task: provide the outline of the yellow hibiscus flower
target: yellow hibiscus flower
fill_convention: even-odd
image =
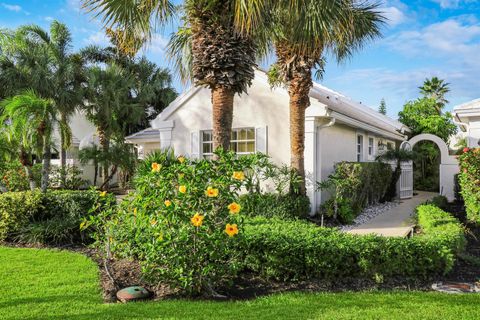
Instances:
[[[180,193],[186,193],[187,189],[186,186],[182,185],[178,187],[178,189]]]
[[[169,200],[165,200],[164,203],[166,207],[170,207],[172,204],[173,203]]]
[[[137,208],[134,208],[133,213],[135,217],[137,214]]]
[[[181,156],[180,155],[177,159],[180,163],[184,163],[185,161],[185,157]]]
[[[154,218],[154,220],[150,220],[152,221],[150,222],[152,226],[154,226],[158,223],[157,222]]]
[[[151,166],[152,168],[152,172],[159,172],[161,169],[162,165],[155,162],[154,163],[153,162]]]
[[[206,192],[207,197],[217,197],[219,193],[219,190],[217,188],[213,188],[210,186],[209,186],[206,191],[205,194]]]
[[[229,203],[228,208],[230,213],[233,214],[237,214],[239,213],[241,209],[241,205],[237,204],[239,203],[234,202],[230,204]]]
[[[191,222],[193,226],[198,227],[199,227],[203,224],[204,216],[198,213],[194,213],[196,214],[191,218]]]
[[[103,191],[99,193],[100,198],[101,197],[105,197],[107,195],[107,191]]]
[[[233,179],[243,181],[245,179],[245,175],[243,171],[235,171],[233,174]]]
[[[238,234],[239,231],[238,230],[237,224],[227,224],[225,228],[225,234],[226,232],[229,237],[232,237]]]

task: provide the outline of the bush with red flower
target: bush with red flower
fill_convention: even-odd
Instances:
[[[184,157],[175,157],[172,151],[152,154],[140,165],[135,180],[136,191],[117,208],[105,212],[103,218],[107,223],[102,227],[103,233],[98,235],[99,244],[109,249],[115,257],[136,259],[141,263],[146,277],[153,284],[166,283],[189,294],[212,293],[219,286],[231,281],[241,266],[241,253],[235,249],[243,232],[243,214],[238,195],[247,182],[246,176],[261,162],[265,160],[266,156],[258,155],[239,157],[232,153],[218,152],[216,160],[191,160]]]
[[[459,182],[461,190],[461,194],[464,200],[468,219],[475,222],[480,223],[480,148],[464,148],[462,154],[458,156],[459,163],[460,167]]]

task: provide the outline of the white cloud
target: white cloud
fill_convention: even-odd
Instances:
[[[380,9],[387,20],[387,22],[390,26],[394,27],[406,21],[406,16],[399,8],[392,6],[388,7],[386,7]]]
[[[108,38],[103,31],[99,31],[92,34],[87,38],[83,40],[84,43],[88,45],[92,45],[107,46],[111,43],[110,42]]]
[[[49,16],[48,16],[44,18],[44,20],[50,22],[54,20],[54,18]]]
[[[146,44],[144,50],[153,53],[164,53],[169,40],[160,34],[155,34],[150,42],[151,43]]]
[[[457,8],[463,3],[467,4],[470,3],[474,3],[478,1],[479,0],[431,0],[434,2],[439,4],[441,8],[446,9],[453,9]]]
[[[1,3],[2,6],[6,9],[10,11],[19,12],[23,11],[22,10],[22,7],[18,5],[9,4],[5,3]]]
[[[82,7],[82,5],[81,0],[67,0],[67,7],[68,9],[72,9],[77,12],[81,11]]]

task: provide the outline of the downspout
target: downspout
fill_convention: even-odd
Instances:
[[[322,125],[319,125],[317,128],[318,132],[323,129],[326,128],[333,126],[335,124],[336,120],[337,119],[332,116],[328,116],[324,117],[321,118],[325,119],[329,119],[328,118],[331,120],[327,123]],[[319,165],[317,157],[318,152],[316,152],[314,156],[316,169],[317,174],[316,179],[320,180],[321,182],[321,162]],[[322,196],[321,191],[318,192],[319,196],[318,203],[321,203],[321,198]],[[321,224],[323,227],[323,213],[321,216]],[[317,199],[316,190],[315,193],[315,197],[316,199],[315,204],[317,203]]]

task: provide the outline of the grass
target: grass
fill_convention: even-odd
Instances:
[[[9,248],[0,247],[0,319],[176,319],[480,319],[480,295],[451,295],[435,293],[409,292],[294,293],[280,294],[259,298],[251,301],[231,302],[213,302],[178,300],[124,304],[103,304],[98,281],[97,266],[87,258],[81,255],[65,251]]]

